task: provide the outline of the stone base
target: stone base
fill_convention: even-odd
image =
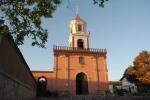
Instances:
[[[5,73],[0,72],[0,100],[30,100],[35,98],[36,94],[36,90],[32,89],[31,88],[26,86],[22,83],[15,79],[11,77],[8,76],[10,75],[5,75]]]

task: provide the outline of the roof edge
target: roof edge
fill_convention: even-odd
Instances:
[[[53,73],[53,71],[47,71],[35,70],[31,70],[32,73]]]
[[[125,78],[124,74],[119,81],[121,81]]]

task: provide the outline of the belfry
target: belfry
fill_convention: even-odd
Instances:
[[[68,91],[70,94],[80,95],[87,94],[96,94],[98,90],[99,91],[104,91],[108,90],[108,80],[107,69],[106,56],[107,52],[106,49],[96,49],[90,48],[89,44],[89,40],[90,34],[86,32],[86,22],[80,17],[78,13],[77,13],[75,18],[71,21],[69,26],[70,30],[70,34],[68,40],[69,46],[53,46],[54,58],[54,62],[53,71],[32,71],[33,75],[34,75],[38,82],[40,82],[40,78],[45,78],[46,82],[46,88],[52,91],[53,90],[57,90],[60,92]]]

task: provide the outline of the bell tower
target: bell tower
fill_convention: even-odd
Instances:
[[[71,21],[69,26],[70,30],[70,34],[68,39],[69,45],[69,47],[81,49],[87,48],[86,49],[90,48],[89,47],[89,34],[86,33],[86,22],[80,18],[79,13],[78,15],[78,10],[77,8],[77,13],[75,18],[72,20]]]

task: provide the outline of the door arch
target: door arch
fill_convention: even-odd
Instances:
[[[44,95],[45,90],[46,92],[47,86],[47,81],[46,77],[42,76],[43,77],[39,77],[37,81],[37,97],[45,96]]]
[[[87,91],[89,91],[88,88],[88,79],[86,74],[82,72],[81,72],[77,74],[76,77],[76,94],[78,95],[82,95],[90,93]]]

